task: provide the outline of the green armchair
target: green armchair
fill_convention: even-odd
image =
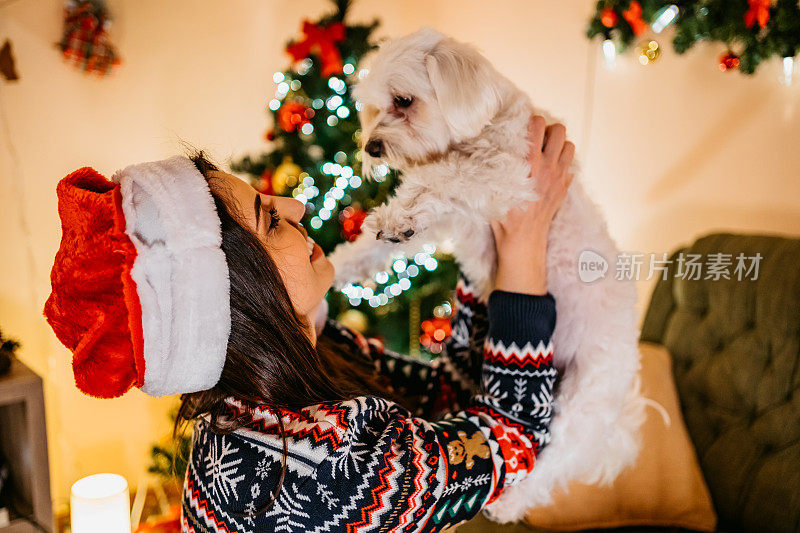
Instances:
[[[673,356],[673,371],[687,428],[693,442],[718,515],[718,530],[728,532],[800,532],[800,239],[760,235],[716,234],[707,235],[673,254],[666,280],[657,282],[642,326],[641,340],[664,345]],[[733,274],[730,279],[686,279],[676,275],[677,259],[680,254],[730,254],[733,259],[742,252],[747,258],[760,254],[757,279],[751,273],[739,282]],[[458,528],[458,533],[487,532],[514,533],[537,531],[524,524],[500,526],[480,516]],[[641,527],[626,531],[678,531],[673,528]]]

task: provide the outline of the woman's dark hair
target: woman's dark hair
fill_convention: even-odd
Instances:
[[[282,485],[286,470],[287,443],[280,410],[295,410],[319,403],[343,401],[366,393],[395,399],[389,389],[378,381],[374,367],[361,359],[347,360],[321,337],[315,347],[304,331],[309,326],[294,308],[276,265],[259,239],[245,227],[234,203],[227,197],[226,188],[208,174],[219,169],[202,152],[190,148],[188,156],[207,180],[221,222],[222,248],[227,260],[230,282],[231,327],[225,363],[218,383],[210,389],[182,395],[174,430],[174,436],[181,434],[187,422],[209,414],[211,430],[217,433],[229,433],[243,426],[253,408],[263,404],[275,410],[284,450],[279,484],[270,502],[256,513],[266,511],[274,502]],[[246,412],[235,419],[225,401],[230,396],[242,403]]]

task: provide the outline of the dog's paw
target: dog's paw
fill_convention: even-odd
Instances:
[[[397,234],[380,230],[376,235],[376,240],[382,240],[386,242],[396,243],[405,242],[409,240],[415,233],[414,229],[408,229]]]
[[[386,242],[395,243],[401,243],[409,241],[414,236],[419,234],[421,230],[419,223],[406,213],[398,215],[396,210],[386,209],[386,204],[376,209],[372,214],[372,225],[376,239]]]

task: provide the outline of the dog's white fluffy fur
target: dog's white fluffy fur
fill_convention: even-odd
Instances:
[[[551,123],[548,113],[534,108],[526,94],[493,68],[475,49],[427,28],[384,45],[370,58],[368,75],[356,86],[355,95],[361,105],[362,143],[378,138],[384,144],[379,159],[362,152],[365,174],[379,162],[403,170],[402,181],[390,201],[374,209],[364,222],[362,235],[355,242],[342,245],[332,254],[339,284],[364,280],[385,267],[397,251],[412,255],[425,242],[450,240],[461,269],[485,300],[492,288],[496,255],[489,220],[502,218],[508,209],[536,198],[529,176],[527,128],[532,114],[541,114]],[[554,220],[548,238],[547,266],[548,288],[556,299],[558,320],[554,334],[555,362],[560,371],[550,443],[540,454],[530,475],[517,485],[509,488],[486,510],[489,517],[502,522],[520,519],[530,507],[547,504],[553,491],[575,480],[587,483],[610,482],[639,454],[638,430],[644,418],[644,404],[637,388],[639,363],[635,286],[610,275],[591,283],[580,282],[577,271],[578,258],[582,250],[593,250],[611,261],[618,253],[601,214],[582,187],[574,164],[575,178]]]

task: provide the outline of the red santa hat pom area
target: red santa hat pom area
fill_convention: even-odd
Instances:
[[[134,385],[153,397],[210,389],[219,380],[225,359],[230,328],[229,284],[227,263],[221,248],[220,222],[206,180],[189,158],[177,156],[160,161],[132,165],[115,173],[110,181],[90,167],[83,167],[63,178],[56,187],[63,235],[51,273],[52,292],[45,305],[44,314],[60,341],[73,352],[73,369],[77,387],[86,394],[102,398],[119,397]]]

